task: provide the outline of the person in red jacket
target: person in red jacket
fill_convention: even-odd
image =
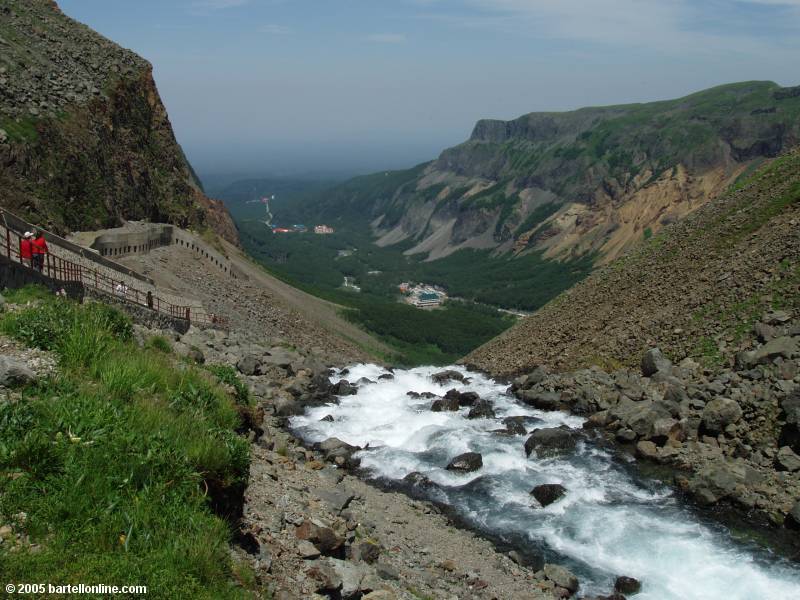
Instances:
[[[33,234],[30,232],[25,232],[24,236],[20,240],[19,255],[20,253],[20,262],[25,266],[32,267],[32,240]]]
[[[43,271],[45,256],[48,252],[47,243],[41,230],[37,230],[34,235],[34,238],[32,242],[32,247],[33,261],[34,265],[40,272]]]

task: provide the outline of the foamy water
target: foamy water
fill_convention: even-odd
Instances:
[[[526,458],[523,444],[528,435],[499,435],[490,431],[503,428],[502,419],[512,416],[530,417],[527,429],[565,425],[578,429],[584,420],[561,412],[544,412],[528,407],[505,394],[505,386],[456,366],[471,382],[435,384],[429,375],[442,369],[430,367],[394,371],[394,381],[376,381],[385,370],[374,365],[356,365],[345,377],[353,383],[363,376],[377,382],[360,386],[357,395],[342,397],[339,404],[313,408],[290,421],[293,428],[311,443],[334,436],[353,445],[370,448],[359,453],[362,467],[378,478],[396,482],[415,470],[438,484],[428,491],[430,499],[451,505],[469,525],[515,544],[522,550],[536,549],[539,554],[570,567],[581,578],[581,593],[609,593],[616,575],[634,576],[643,583],[640,600],[721,600],[800,599],[800,569],[761,550],[734,542],[720,526],[704,522],[676,501],[668,488],[653,482],[636,480],[611,454],[589,442],[581,442],[574,453],[553,459]],[[467,420],[468,407],[456,412],[430,412],[431,400],[408,398],[409,391],[443,394],[451,388],[475,392],[493,403],[497,418]],[[531,488],[543,483],[560,483],[568,490],[565,497],[545,508],[538,508],[530,495]],[[474,473],[458,474],[444,469],[452,457],[470,451],[482,453],[484,466]],[[330,414],[335,422],[319,421]]]

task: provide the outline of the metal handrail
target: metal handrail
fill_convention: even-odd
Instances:
[[[134,287],[129,287],[124,281],[110,277],[100,271],[48,253],[44,254],[44,261],[40,272],[50,278],[64,283],[75,282],[82,284],[83,286],[174,318],[183,319],[191,323],[221,327],[227,326],[227,320],[221,316],[206,312],[187,305],[176,305],[162,299],[151,293],[152,302],[148,301],[148,292]],[[29,259],[22,259],[19,249],[22,236],[6,226],[5,247],[7,258],[29,269],[38,271]]]

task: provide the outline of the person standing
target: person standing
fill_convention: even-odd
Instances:
[[[34,234],[34,238],[32,242],[32,249],[33,261],[35,268],[41,272],[43,271],[45,256],[49,251],[43,232],[40,230],[36,230]]]
[[[25,232],[23,237],[20,240],[19,255],[20,253],[20,261],[24,266],[31,267],[33,266],[32,261],[33,254],[32,253],[32,240],[33,234],[30,232]]]

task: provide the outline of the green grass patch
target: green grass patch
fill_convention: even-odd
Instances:
[[[37,119],[29,116],[16,119],[5,118],[0,120],[0,129],[5,130],[11,142],[33,142],[37,140],[39,135],[37,128]]]
[[[10,304],[25,304],[42,300],[46,300],[52,297],[52,293],[46,287],[39,285],[31,284],[20,288],[12,289],[4,289],[3,296]]]
[[[53,351],[58,356],[61,374],[23,389],[21,401],[0,403],[0,522],[11,523],[13,514],[26,513],[24,531],[40,549],[33,553],[26,545],[11,553],[5,543],[0,550],[0,570],[9,581],[56,581],[60,583],[100,583],[148,586],[149,594],[161,598],[238,598],[253,597],[242,585],[250,579],[238,576],[229,554],[230,526],[219,516],[231,507],[220,504],[222,495],[244,489],[249,466],[249,444],[234,432],[241,424],[235,403],[206,371],[173,363],[173,358],[154,348],[137,348],[132,341],[130,320],[115,310],[100,304],[80,305],[51,296],[41,304],[3,315],[0,330],[30,345]]]
[[[146,347],[169,355],[172,351],[172,345],[166,337],[160,335],[156,335],[149,338],[146,343]]]

